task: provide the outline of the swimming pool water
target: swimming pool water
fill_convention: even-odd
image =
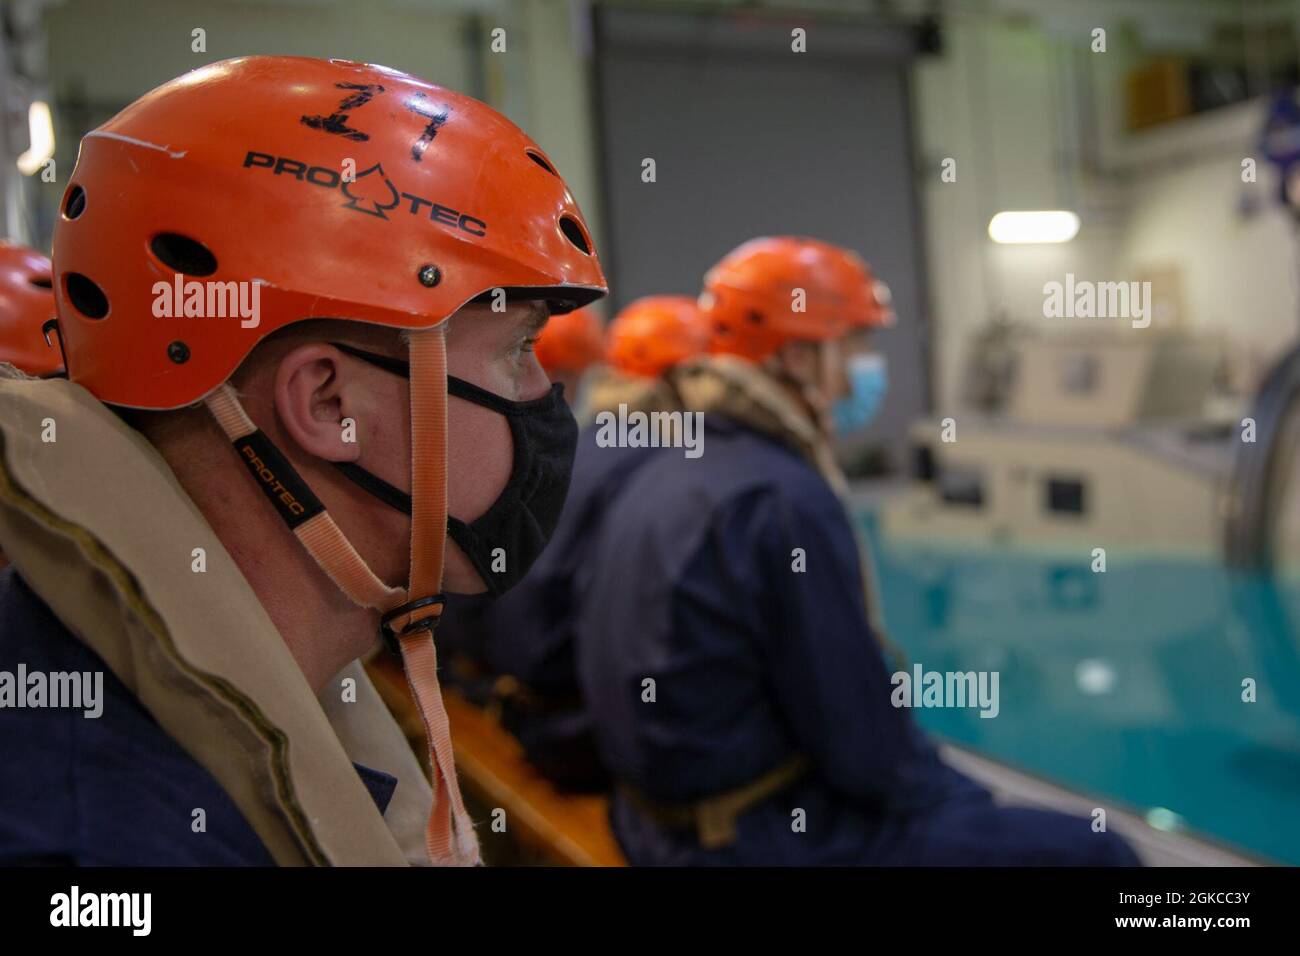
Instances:
[[[953,546],[892,541],[882,536],[871,513],[861,518],[877,562],[885,627],[912,663],[933,671],[999,671],[1000,715],[981,719],[977,709],[933,708],[913,712],[925,728],[990,757],[1079,791],[1120,802],[1164,826],[1169,821],[1275,860],[1300,865],[1300,588],[1198,561],[1108,554],[1105,573],[1090,570],[1091,555],[1028,553],[1003,545]],[[1254,680],[1256,702],[1243,702],[1243,680]]]

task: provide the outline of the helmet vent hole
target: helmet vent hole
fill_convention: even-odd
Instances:
[[[756,310],[752,310],[747,313],[747,317],[750,322],[756,325],[762,323],[763,319],[762,313]]]
[[[171,233],[163,233],[154,237],[151,243],[151,248],[154,254],[162,263],[180,274],[192,276],[209,276],[217,270],[217,259],[208,248],[196,240],[182,235]]]
[[[28,278],[29,284],[36,287],[44,289],[52,289],[52,281],[50,277],[40,276]]]
[[[68,297],[74,307],[83,315],[92,319],[103,319],[109,313],[109,302],[102,289],[94,282],[82,274],[69,272],[65,275],[64,282]]]
[[[536,164],[552,175],[558,176],[555,170],[549,162],[538,152],[530,148],[525,150],[527,156]]]
[[[581,226],[572,216],[564,215],[559,220],[560,227],[566,238],[585,255],[591,255],[591,246]]]
[[[63,214],[69,221],[77,218],[84,212],[86,201],[84,189],[78,185],[74,185],[70,189],[65,202]]]

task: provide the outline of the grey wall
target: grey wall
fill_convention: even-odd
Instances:
[[[602,259],[609,268],[614,309],[641,295],[656,293],[696,294],[705,270],[741,241],[764,234],[803,234],[841,244],[859,251],[893,290],[900,323],[876,337],[890,364],[891,388],[886,408],[866,437],[887,441],[898,462],[906,423],[929,409],[928,369],[923,354],[923,290],[908,114],[909,36],[901,31],[845,23],[761,22],[750,19],[606,10],[597,22],[598,116],[606,217]],[[791,28],[807,29],[807,53],[791,53]],[[642,160],[656,159],[657,182],[642,183]]]

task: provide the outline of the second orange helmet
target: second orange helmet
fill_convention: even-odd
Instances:
[[[537,359],[550,376],[565,370],[580,373],[593,364],[604,360],[605,336],[601,320],[593,310],[583,308],[566,314],[554,315],[549,319],[539,335],[534,347]]]

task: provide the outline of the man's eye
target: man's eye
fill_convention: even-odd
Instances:
[[[520,350],[523,352],[532,352],[539,337],[535,336],[523,340],[520,344]]]

